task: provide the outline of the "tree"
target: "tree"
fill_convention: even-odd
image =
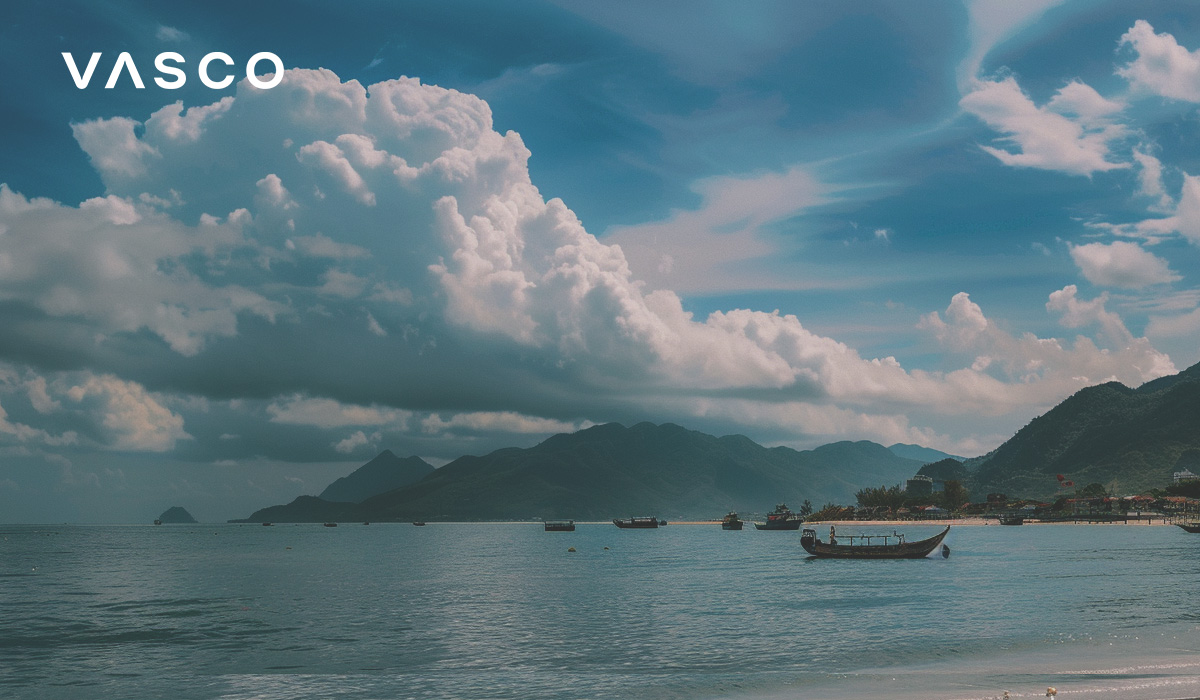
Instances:
[[[813,514],[813,506],[810,500],[805,499],[802,504],[799,510],[799,515],[803,518],[807,518]]]
[[[942,494],[942,502],[944,507],[948,510],[959,510],[965,503],[969,502],[970,494],[960,481],[956,480],[950,480],[945,482]]]
[[[1101,483],[1095,482],[1088,485],[1079,490],[1078,497],[1087,499],[1094,498],[1102,498],[1109,495],[1105,487]]]
[[[865,508],[873,508],[882,507],[889,508],[894,510],[903,506],[907,495],[899,484],[891,487],[882,487],[875,488],[867,487],[855,493],[858,504]]]

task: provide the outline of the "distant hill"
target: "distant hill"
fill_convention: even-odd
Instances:
[[[949,454],[935,449],[913,444],[896,443],[887,448],[895,454],[905,458],[920,461],[927,464],[950,458],[960,462],[964,461],[964,457]]]
[[[951,458],[947,458],[924,465],[917,473],[929,477],[936,481],[953,481],[967,482],[970,473],[961,461]]]
[[[364,515],[362,508],[356,503],[332,502],[313,496],[299,496],[289,504],[267,507],[254,512],[249,518],[229,521],[233,522],[272,522],[287,523],[310,522],[343,522],[366,521],[370,518]]]
[[[1178,374],[1152,381],[1135,390],[1114,381],[1082,389],[1042,416],[1030,422],[973,469],[969,482],[972,494],[1002,492],[1011,497],[1050,498],[1062,491],[1057,474],[1079,487],[1098,482],[1122,496],[1168,485],[1178,464],[1188,462],[1193,450],[1200,449],[1200,364]]]
[[[179,506],[174,506],[163,512],[157,519],[159,521],[164,524],[193,524],[197,522],[187,510]]]
[[[323,501],[357,503],[371,497],[418,481],[434,471],[433,467],[419,457],[414,456],[403,459],[398,457],[387,449],[349,475],[336,480],[318,495]]]
[[[554,436],[529,449],[505,448],[483,456],[464,456],[432,472],[418,482],[366,499],[355,507],[307,499],[258,511],[249,518],[253,521],[384,520],[492,520],[548,518],[599,519],[645,514],[669,518],[718,518],[731,508],[746,513],[767,511],[781,501],[796,507],[806,498],[819,507],[826,502],[850,502],[861,487],[901,483],[919,470],[922,463],[900,457],[878,444],[867,442],[840,442],[803,452],[784,447],[766,448],[741,435],[717,437],[671,424],[642,423],[628,428],[614,423]]]

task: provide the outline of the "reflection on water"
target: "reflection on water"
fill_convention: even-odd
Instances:
[[[4,697],[347,698],[573,698],[860,697],[884,693],[893,698],[1028,697],[1050,685],[1110,697],[1167,698],[1200,693],[1200,628],[1190,587],[1200,573],[1200,539],[1176,528],[1103,526],[956,527],[950,534],[952,557],[910,561],[809,560],[794,532],[723,531],[717,525],[622,531],[609,524],[580,524],[575,533],[545,533],[538,524],[431,524],[425,528],[380,524],[323,529],[320,525],[4,528],[0,548],[0,692]]]

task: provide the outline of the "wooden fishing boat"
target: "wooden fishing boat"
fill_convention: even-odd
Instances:
[[[1178,526],[1187,532],[1192,533],[1200,533],[1200,522],[1189,522],[1187,523],[1176,523]]]
[[[803,518],[793,512],[784,504],[778,504],[773,512],[767,513],[767,521],[764,523],[754,522],[756,530],[798,530],[802,524]]]
[[[737,513],[732,511],[726,515],[722,521],[721,524],[723,530],[743,530],[743,521],[740,520]]]
[[[544,521],[544,531],[549,532],[571,532],[575,531],[575,524],[573,520],[560,520],[556,521]]]
[[[941,532],[930,538],[913,542],[906,542],[903,534],[879,535],[858,535],[838,537],[834,543],[823,542],[817,538],[815,530],[805,527],[801,539],[801,546],[813,557],[828,558],[906,559],[926,557],[939,546],[951,527],[947,525]],[[949,548],[943,546],[942,555],[948,558]]]
[[[612,522],[618,527],[624,529],[643,529],[658,528],[661,522],[655,517],[632,517],[624,519],[614,519]]]

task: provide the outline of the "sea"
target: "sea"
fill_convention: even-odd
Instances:
[[[860,698],[943,700],[1045,697],[1049,686],[1063,699],[1159,700],[1200,697],[1200,537],[1171,526],[1091,525],[955,526],[946,539],[951,556],[899,561],[821,560],[807,558],[796,532],[724,531],[716,524],[673,524],[654,530],[621,530],[608,523],[579,524],[575,532],[548,533],[537,523],[342,524],[336,527],[307,524],[248,525],[0,526],[0,697],[21,699],[465,699],[842,700]],[[935,533],[930,525],[857,526],[839,525],[839,536],[902,530],[911,540]]]

